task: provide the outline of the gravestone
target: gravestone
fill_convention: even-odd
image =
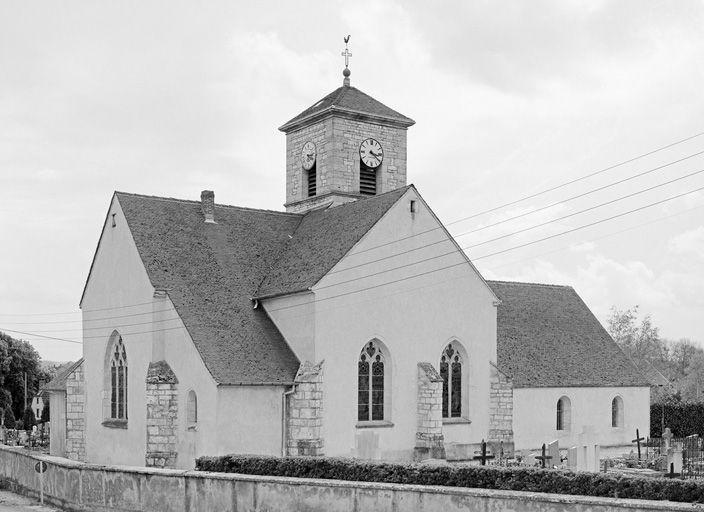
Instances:
[[[554,441],[548,444],[548,453],[551,458],[550,461],[550,466],[561,466],[561,458],[558,440],[554,440]]]
[[[533,466],[535,465],[537,460],[536,457],[538,454],[527,450],[523,450],[523,464],[529,466]]]
[[[593,425],[585,425],[582,431],[578,436],[579,441],[578,446],[578,461],[576,469],[581,471],[600,472],[600,447],[596,442],[596,437]]]
[[[674,436],[673,435],[670,428],[668,427],[667,427],[662,435],[662,437],[664,441],[664,450],[667,451],[671,448],[671,441]]]
[[[575,446],[568,448],[567,461],[567,466],[571,469],[576,469],[578,460],[578,447]]]

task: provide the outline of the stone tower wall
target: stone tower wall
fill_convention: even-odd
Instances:
[[[420,460],[431,458],[445,458],[442,412],[442,402],[443,380],[432,365],[426,362],[422,362],[417,365],[417,423],[416,442],[414,452],[414,460]]]
[[[336,204],[352,200],[359,195],[359,147],[363,140],[370,137],[380,142],[384,152],[383,162],[377,170],[377,193],[381,193],[405,186],[407,182],[407,130],[403,128],[384,126],[367,121],[350,119],[339,117],[329,117],[286,135],[286,206],[288,212],[298,212],[305,211],[327,200],[323,198],[307,201],[307,173],[301,166],[301,150],[304,143],[309,140],[316,144],[317,192],[316,198],[326,194],[340,192],[340,197],[334,197]],[[303,200],[304,204],[296,204]]]

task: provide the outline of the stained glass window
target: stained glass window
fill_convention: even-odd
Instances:
[[[462,417],[462,357],[450,342],[443,352],[440,363],[440,374],[443,381],[442,404],[442,417],[447,418]]]
[[[116,340],[110,362],[111,384],[111,418],[118,419],[127,419],[127,361],[125,347],[120,335]]]
[[[358,421],[384,420],[384,394],[385,390],[384,386],[385,368],[384,357],[379,347],[373,342],[369,342],[362,351],[358,363]]]

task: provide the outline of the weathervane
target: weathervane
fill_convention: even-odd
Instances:
[[[345,68],[343,71],[343,77],[344,75],[343,84],[345,86],[350,86],[350,79],[349,79],[351,72],[349,69],[349,59],[352,55],[348,49],[348,44],[350,37],[349,35],[343,38],[345,45],[345,51],[340,54],[345,57]]]

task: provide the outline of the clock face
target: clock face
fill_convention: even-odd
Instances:
[[[376,168],[383,162],[383,150],[379,142],[372,138],[368,138],[361,143],[359,153],[362,161],[368,168]]]
[[[310,170],[315,163],[316,159],[316,148],[315,144],[311,141],[307,141],[303,146],[301,152],[301,160],[302,166],[304,170]]]

